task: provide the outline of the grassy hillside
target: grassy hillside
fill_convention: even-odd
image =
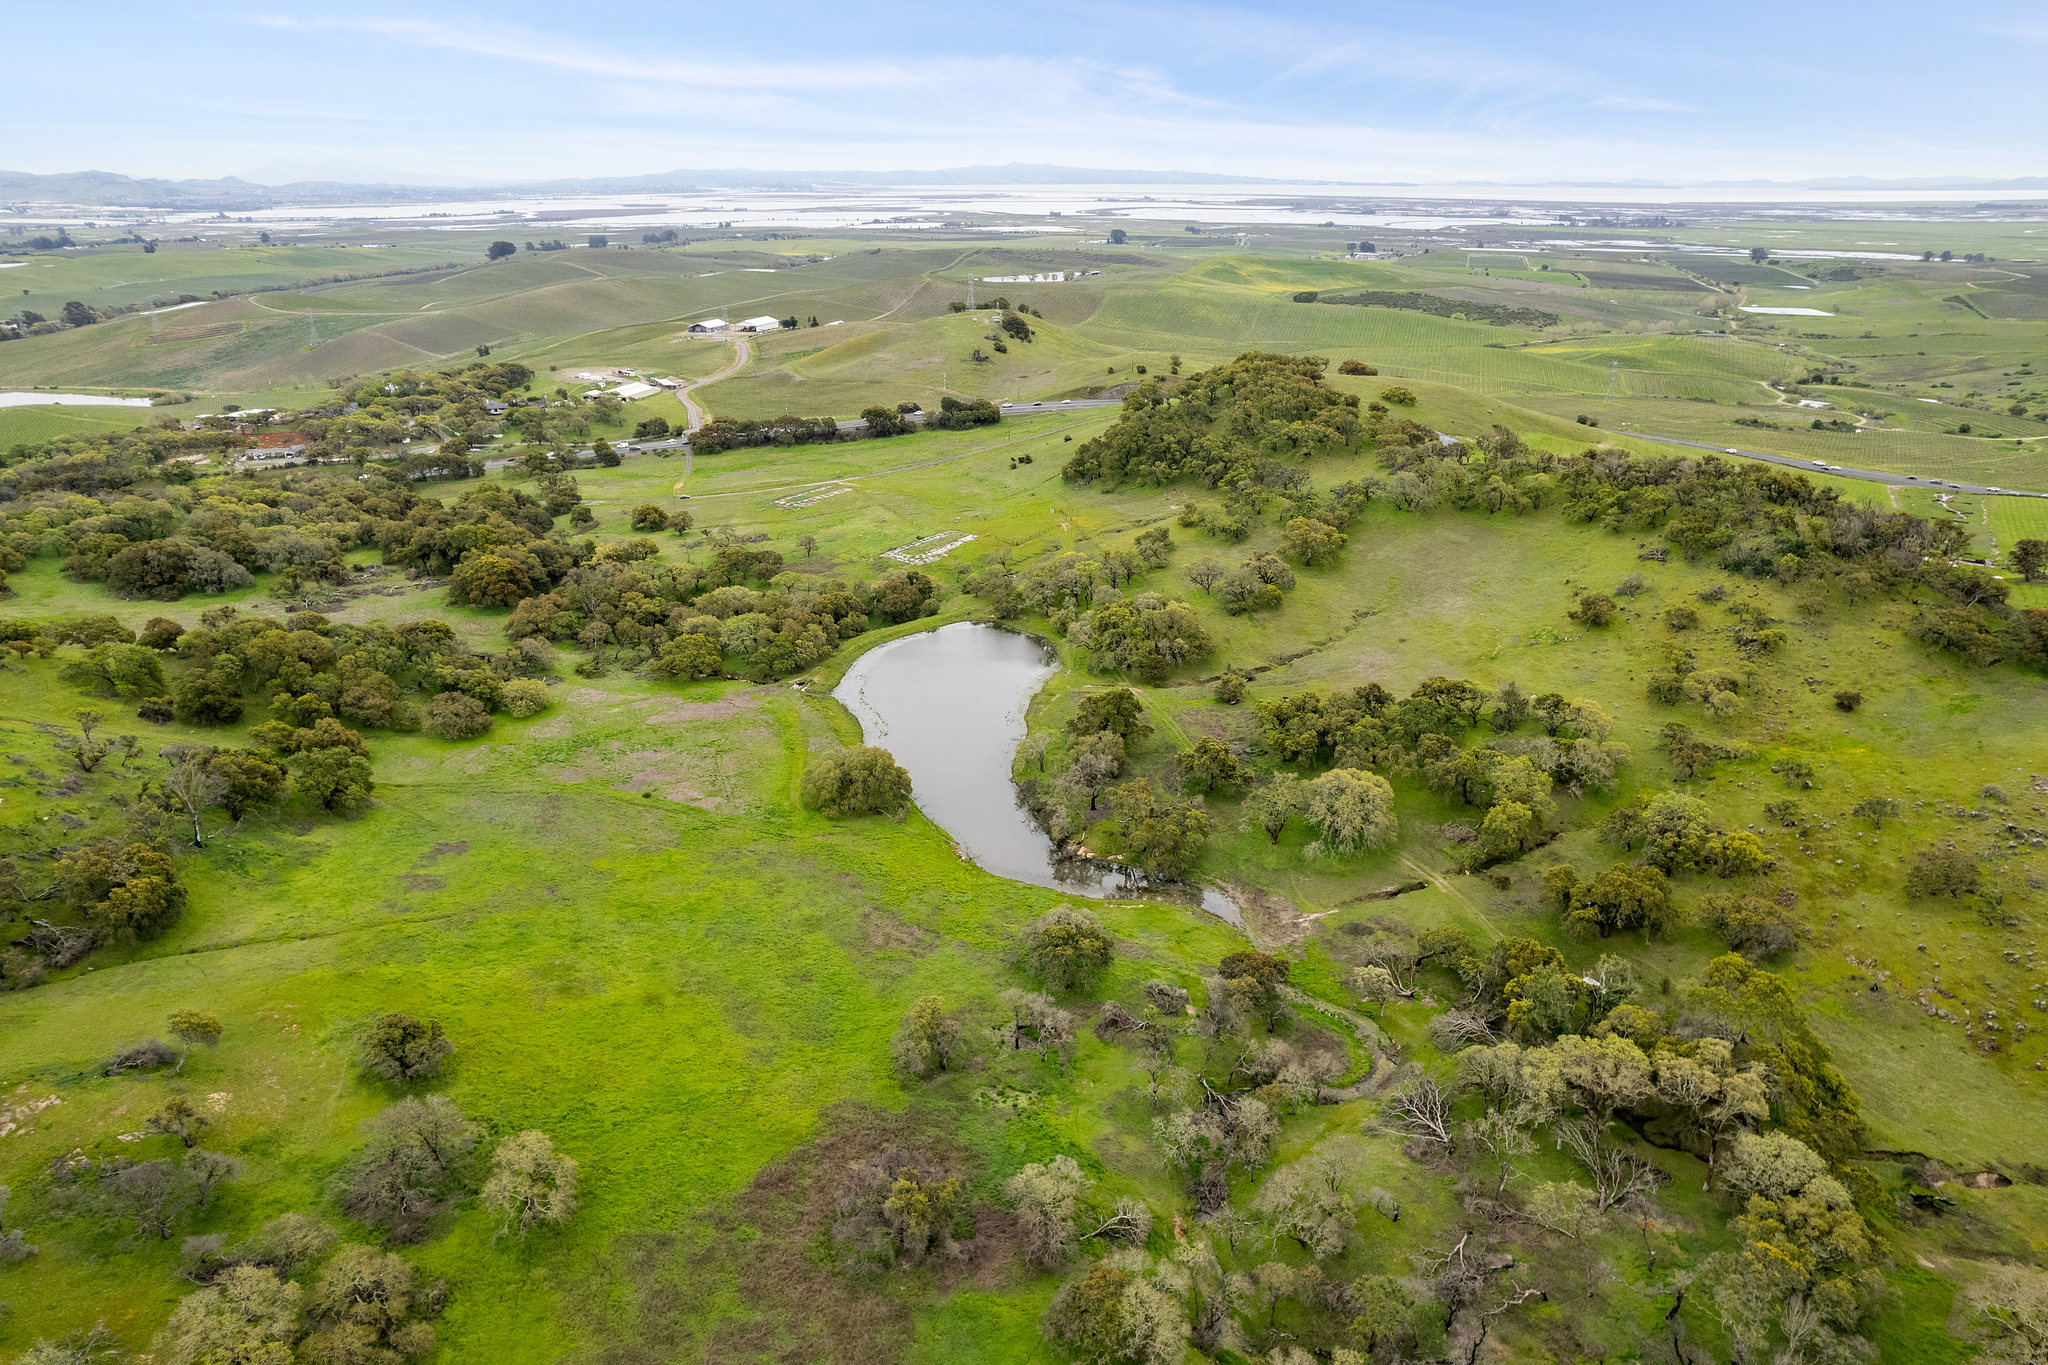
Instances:
[[[1905,265],[1845,281],[1716,255],[1434,251],[1369,262],[1190,243],[1126,249],[961,236],[534,253],[422,275],[321,285],[315,248],[233,251],[294,285],[151,318],[131,315],[0,344],[0,382],[190,387],[199,411],[232,394],[326,397],[323,379],[489,358],[520,360],[541,395],[598,366],[702,378],[734,353],[682,330],[708,312],[821,320],[754,340],[748,367],[696,395],[716,415],[836,414],[950,393],[1027,401],[1204,369],[1251,348],[1328,356],[1331,412],[1368,432],[1303,459],[1278,416],[1217,439],[1242,466],[1221,480],[1069,482],[1061,468],[1124,413],[1009,411],[996,426],[821,445],[762,446],[577,467],[552,540],[492,522],[487,550],[576,545],[695,581],[744,550],[781,556],[713,633],[714,677],[672,680],[620,620],[697,630],[717,588],[576,609],[611,632],[507,654],[509,606],[461,605],[447,568],[387,556],[409,492],[461,505],[569,487],[520,467],[398,489],[373,464],[125,489],[178,502],[180,535],[233,538],[202,515],[227,507],[256,540],[334,535],[344,571],[301,583],[259,562],[249,586],[167,600],[119,597],[89,575],[87,530],[143,511],[12,484],[10,547],[0,699],[0,857],[22,895],[6,937],[84,920],[53,888],[63,855],[105,839],[162,838],[189,903],[160,937],[114,942],[0,996],[0,1185],[30,1254],[1,1269],[0,1353],[104,1324],[125,1350],[167,1358],[157,1335],[207,1276],[187,1235],[240,1246],[281,1213],[306,1213],[448,1285],[426,1360],[1063,1362],[1041,1325],[1099,1268],[1179,1284],[1160,1264],[1208,1245],[1233,1287],[1171,1290],[1176,1312],[1228,1298],[1212,1360],[1374,1348],[1360,1295],[1400,1293],[1420,1305],[1388,1338],[1418,1358],[1461,1358],[1483,1319],[1491,1361],[1667,1359],[1675,1324],[1691,1357],[1731,1358],[1730,1258],[1766,1235],[1743,1221],[1730,1142],[1704,1150],[1649,1101],[1598,1129],[1642,1168],[1643,1189],[1570,1227],[1559,1189],[1596,1179],[1562,1142],[1594,1107],[1559,1098],[1497,1177],[1445,1015],[1471,1009],[1537,1056],[1559,1031],[1513,1020],[1487,954],[1520,940],[1552,948],[1585,1032],[1668,1064],[1728,1029],[1702,991],[1730,962],[1707,897],[1739,892],[1772,909],[1784,940],[1752,956],[1787,994],[1729,1041],[1772,1077],[1763,1110],[1730,1128],[1792,1132],[1816,1056],[1829,1057],[1861,1120],[1805,1215],[1867,1219],[1873,1294],[1843,1321],[1886,1362],[1963,1361],[1990,1341],[1973,1299],[2002,1265],[2037,1267],[2048,1223],[2035,1135],[2048,1118],[2037,928],[2046,887],[2041,672],[2003,634],[1993,662],[1931,643],[1926,624],[1965,591],[1898,521],[1899,554],[1836,552],[1860,508],[1955,526],[1949,554],[1989,558],[2015,610],[2048,605],[2008,564],[2017,540],[2048,537],[2040,502],[1826,478],[1717,504],[1739,535],[1687,558],[1673,529],[1702,491],[1638,431],[1941,477],[2043,487],[2032,405],[2029,322],[1941,302],[1991,269]],[[999,616],[1047,641],[1061,665],[1027,714],[1049,786],[1082,746],[1082,703],[1130,685],[1147,724],[1121,761],[1169,804],[1193,797],[1180,755],[1219,739],[1247,771],[1201,797],[1208,827],[1185,877],[1230,891],[1242,931],[1166,895],[1094,904],[1116,947],[1101,976],[1052,989],[1022,953],[1025,926],[1067,898],[981,872],[924,813],[826,818],[800,800],[805,771],[862,736],[828,691],[864,649],[939,624]],[[296,701],[252,682],[233,723],[153,722],[69,679],[101,614],[132,631],[161,616],[194,634],[155,655],[173,691],[211,666],[200,614],[232,605],[246,618],[304,609],[300,632],[445,622],[461,665],[544,680],[544,707],[461,740],[363,723],[375,794],[344,815],[297,790],[234,821],[210,805],[203,848],[158,804],[182,744],[265,748]],[[1399,699],[1446,678],[1595,703],[1625,754],[1610,780],[1545,783],[1540,841],[1491,863],[1473,855],[1484,809],[1450,793],[1419,746],[1380,764],[1394,826],[1377,845],[1333,854],[1299,812],[1271,839],[1254,818],[1261,795],[1333,765],[1284,755],[1260,707],[1378,684]],[[1595,934],[1569,923],[1546,874],[1642,866],[1649,849],[1613,838],[1615,817],[1670,792],[1698,800],[1718,839],[1755,835],[1755,866],[1675,865],[1670,927]],[[380,1112],[408,1093],[445,1095],[478,1126],[477,1164],[411,1235],[380,1229],[342,1197]],[[871,593],[843,644],[748,682],[730,620],[827,587],[860,592],[902,568],[883,553],[939,533],[974,537],[930,565],[932,612],[892,621]],[[198,1144],[240,1163],[213,1201],[151,1238],[68,1194],[66,1162],[182,1160],[185,1144],[146,1125],[178,1098],[208,1121]],[[960,1179],[941,1254],[860,1270],[858,1171]],[[478,1193],[492,1151],[532,1129],[580,1164],[579,1208],[563,1225],[506,1236]],[[1156,1220],[1134,1247],[1093,1239],[1039,1264],[1012,1176],[1071,1157],[1097,1220],[1135,1198]],[[1079,613],[1176,598],[1206,643],[1148,684],[1110,667]],[[1256,1095],[1278,1115],[1265,1151],[1230,1157],[1218,1196],[1169,1163],[1160,1121],[1235,1112]],[[407,1091],[358,1065],[370,1026],[391,1011],[436,1021],[455,1046],[444,1075]],[[963,1032],[955,1064],[922,1079],[892,1065],[892,1041],[916,1000],[939,995]],[[1444,930],[1467,947],[1411,972],[1412,993],[1374,1002],[1359,975],[1378,939]],[[1294,296],[1368,290],[1557,312],[1555,327],[1520,327]],[[1271,1192],[1326,1162],[1348,1222],[1317,1248],[1275,1215]],[[1238,614],[1190,568],[1267,553],[1290,566],[1277,607]],[[104,1073],[181,1008],[216,1014],[223,1033],[173,1068]],[[1222,958],[1252,948],[1287,958],[1292,992],[1230,1021]],[[995,581],[1044,573],[1066,556],[1132,576],[998,613]],[[1005,990],[1046,990],[1075,1029],[1068,1044],[1005,1031]],[[1847,434],[1795,423],[1933,394],[1993,438],[1903,410]],[[1296,512],[1328,514],[1338,485],[1373,491],[1314,564],[1288,536]],[[1450,1091],[1448,1144],[1393,1129],[1399,1098],[1426,1077]],[[1953,848],[1981,880],[1968,895],[1908,894],[1916,863]],[[83,770],[73,740],[83,705],[136,744]],[[1431,1268],[1465,1234],[1493,1258],[1476,1298]],[[1120,854],[1127,795],[1107,795],[1071,837]],[[1030,305],[1034,339],[992,352],[989,297]],[[1542,747],[1528,720],[1459,726],[1458,745]],[[330,491],[394,499],[359,523],[311,519]],[[0,436],[48,440],[59,411],[0,411]],[[1502,473],[1505,500],[1435,494],[1471,472]],[[1789,298],[1837,316],[1756,320],[1733,307]],[[1399,385],[1420,448],[1368,408]],[[414,709],[449,683],[388,659]],[[1188,506],[1246,512],[1242,536],[1188,524]],[[1732,686],[1657,701],[1673,670]],[[692,518],[685,533],[634,527],[646,504]],[[1103,272],[1057,283],[983,282],[1063,267]],[[618,441],[665,396],[589,431]],[[1786,225],[1781,243],[1837,242],[1818,226]],[[1682,767],[1688,738],[1721,756]]]

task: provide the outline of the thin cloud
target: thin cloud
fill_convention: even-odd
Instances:
[[[1700,107],[1676,101],[1652,97],[1624,95],[1608,95],[1590,102],[1593,108],[1632,112],[1701,113],[1707,112]]]

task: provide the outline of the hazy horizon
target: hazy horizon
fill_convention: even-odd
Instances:
[[[264,14],[224,5],[96,11],[92,82],[145,96],[145,118],[127,101],[84,100],[71,63],[20,62],[10,168],[44,175],[96,169],[142,178],[270,177],[327,165],[370,168],[393,182],[459,187],[720,166],[891,173],[1016,162],[1367,184],[1702,182],[1830,178],[2000,180],[2048,172],[2032,134],[2048,104],[2036,73],[2048,41],[2038,8],[2003,2],[1946,25],[1896,3],[1865,7],[1854,26],[1794,32],[1758,3],[1663,15],[1585,2],[1535,14],[1490,0],[1455,8],[1398,6],[1371,14],[1315,3],[1278,16],[1227,3],[1176,9],[1170,21],[1133,6],[1040,5],[1005,31],[931,4],[897,3],[846,11],[805,4],[778,13],[770,45],[756,15],[738,11],[587,17],[518,0],[482,14],[437,4]],[[13,16],[17,52],[54,55],[76,44],[75,16],[45,8]]]

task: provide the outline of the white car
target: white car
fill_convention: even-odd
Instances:
[[[1013,406],[1013,403],[1006,401],[998,405],[1003,408],[1008,408]]]
[[[1809,462],[1818,467],[1824,469],[1829,467],[1824,461],[1816,459]]]
[[[1725,453],[1736,454],[1740,454],[1739,449],[1730,447],[1732,448],[1725,448]]]

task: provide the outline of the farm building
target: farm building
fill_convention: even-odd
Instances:
[[[782,329],[782,324],[781,320],[772,316],[761,316],[748,319],[738,324],[738,330],[757,333]]]
[[[694,334],[710,334],[721,333],[729,330],[729,324],[723,318],[714,318],[690,324],[687,331]]]

